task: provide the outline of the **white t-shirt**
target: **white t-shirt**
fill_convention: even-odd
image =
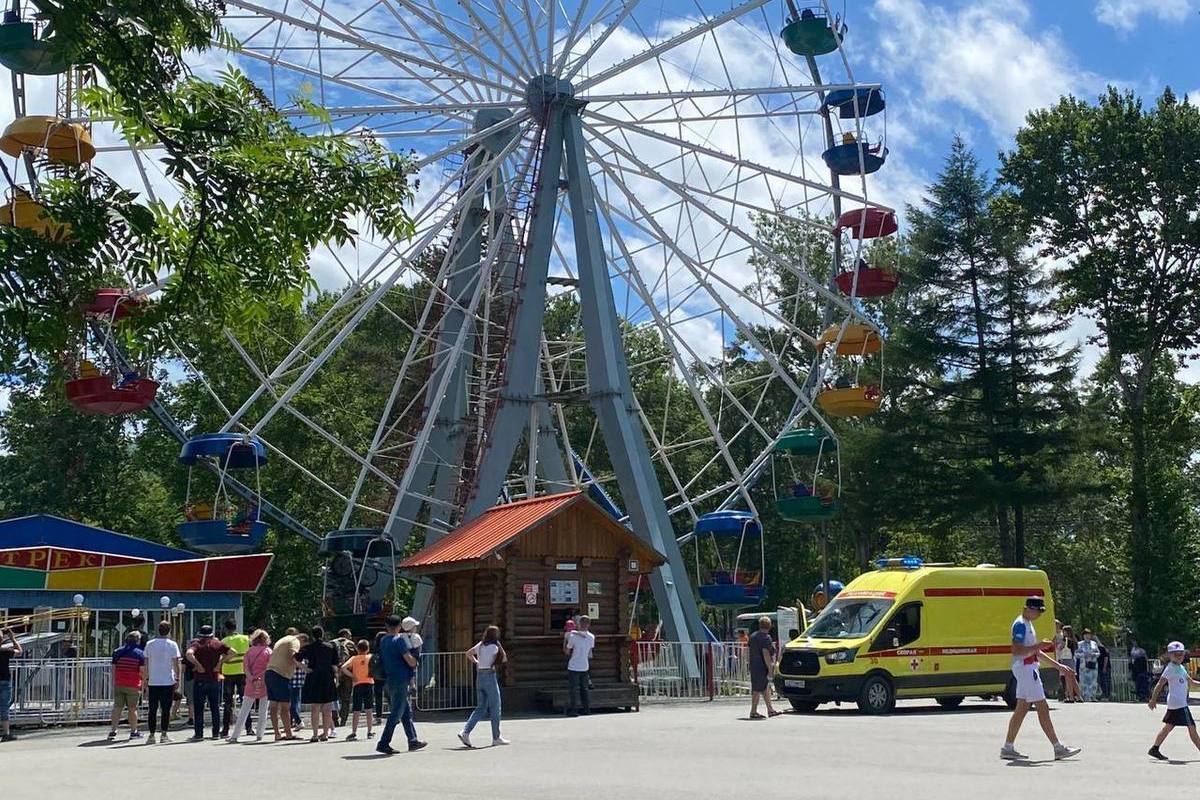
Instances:
[[[148,642],[144,649],[150,686],[168,686],[175,684],[174,662],[181,657],[180,648],[174,640],[164,637],[156,637]]]
[[[1161,677],[1168,681],[1168,689],[1167,708],[1171,710],[1188,707],[1189,683],[1187,670],[1182,665],[1171,662],[1164,668]]]
[[[494,667],[500,648],[499,644],[493,643],[486,644],[481,641],[475,645],[472,649],[477,658],[477,666],[481,669],[489,669]]]
[[[1012,626],[1011,633],[1011,640],[1014,645],[1025,646],[1031,646],[1038,643],[1037,637],[1032,621],[1025,618],[1023,614],[1017,616]],[[1012,661],[1012,667],[1018,667],[1025,665],[1037,665],[1039,656],[1035,653],[1028,656],[1013,656]]]
[[[577,672],[585,672],[589,670],[591,654],[595,646],[595,636],[589,631],[576,630],[568,634],[567,646],[570,651],[570,656],[567,667],[568,671]]]

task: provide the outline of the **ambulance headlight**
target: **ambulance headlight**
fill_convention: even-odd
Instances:
[[[826,654],[825,659],[827,663],[832,665],[843,664],[847,664],[853,662],[856,654],[856,649],[847,649],[834,651]]]

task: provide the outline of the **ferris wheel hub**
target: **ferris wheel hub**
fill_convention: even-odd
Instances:
[[[532,78],[526,86],[525,94],[526,104],[530,111],[536,114],[543,112],[552,105],[561,103],[575,97],[575,88],[571,82],[550,74],[542,74]]]

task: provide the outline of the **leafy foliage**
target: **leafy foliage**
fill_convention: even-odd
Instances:
[[[55,39],[77,63],[94,65],[104,84],[83,89],[80,96],[93,114],[112,119],[118,131],[135,147],[163,151],[162,164],[180,199],[172,204],[140,197],[96,169],[41,165],[46,181],[41,199],[52,217],[70,225],[70,233],[48,241],[19,229],[0,228],[4,280],[0,282],[0,355],[6,368],[37,369],[38,360],[66,350],[78,318],[77,307],[95,289],[108,285],[140,286],[160,282],[163,289],[152,309],[132,322],[147,351],[160,353],[171,331],[238,326],[264,319],[271,304],[297,305],[312,286],[308,270],[309,253],[320,243],[347,244],[357,233],[353,220],[360,219],[383,236],[401,240],[412,233],[405,206],[412,196],[411,161],[370,138],[301,134],[244,73],[228,68],[214,83],[190,75],[184,62],[185,52],[207,48],[214,38],[229,47],[234,44],[218,26],[221,5],[205,0],[82,0],[43,8],[55,31]],[[328,121],[321,109],[298,97],[297,110],[316,122]]]

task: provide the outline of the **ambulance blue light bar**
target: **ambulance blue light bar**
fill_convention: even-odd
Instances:
[[[907,555],[899,558],[881,558],[876,561],[877,568],[881,570],[886,569],[917,569],[923,567],[925,562],[922,558],[911,555]]]

